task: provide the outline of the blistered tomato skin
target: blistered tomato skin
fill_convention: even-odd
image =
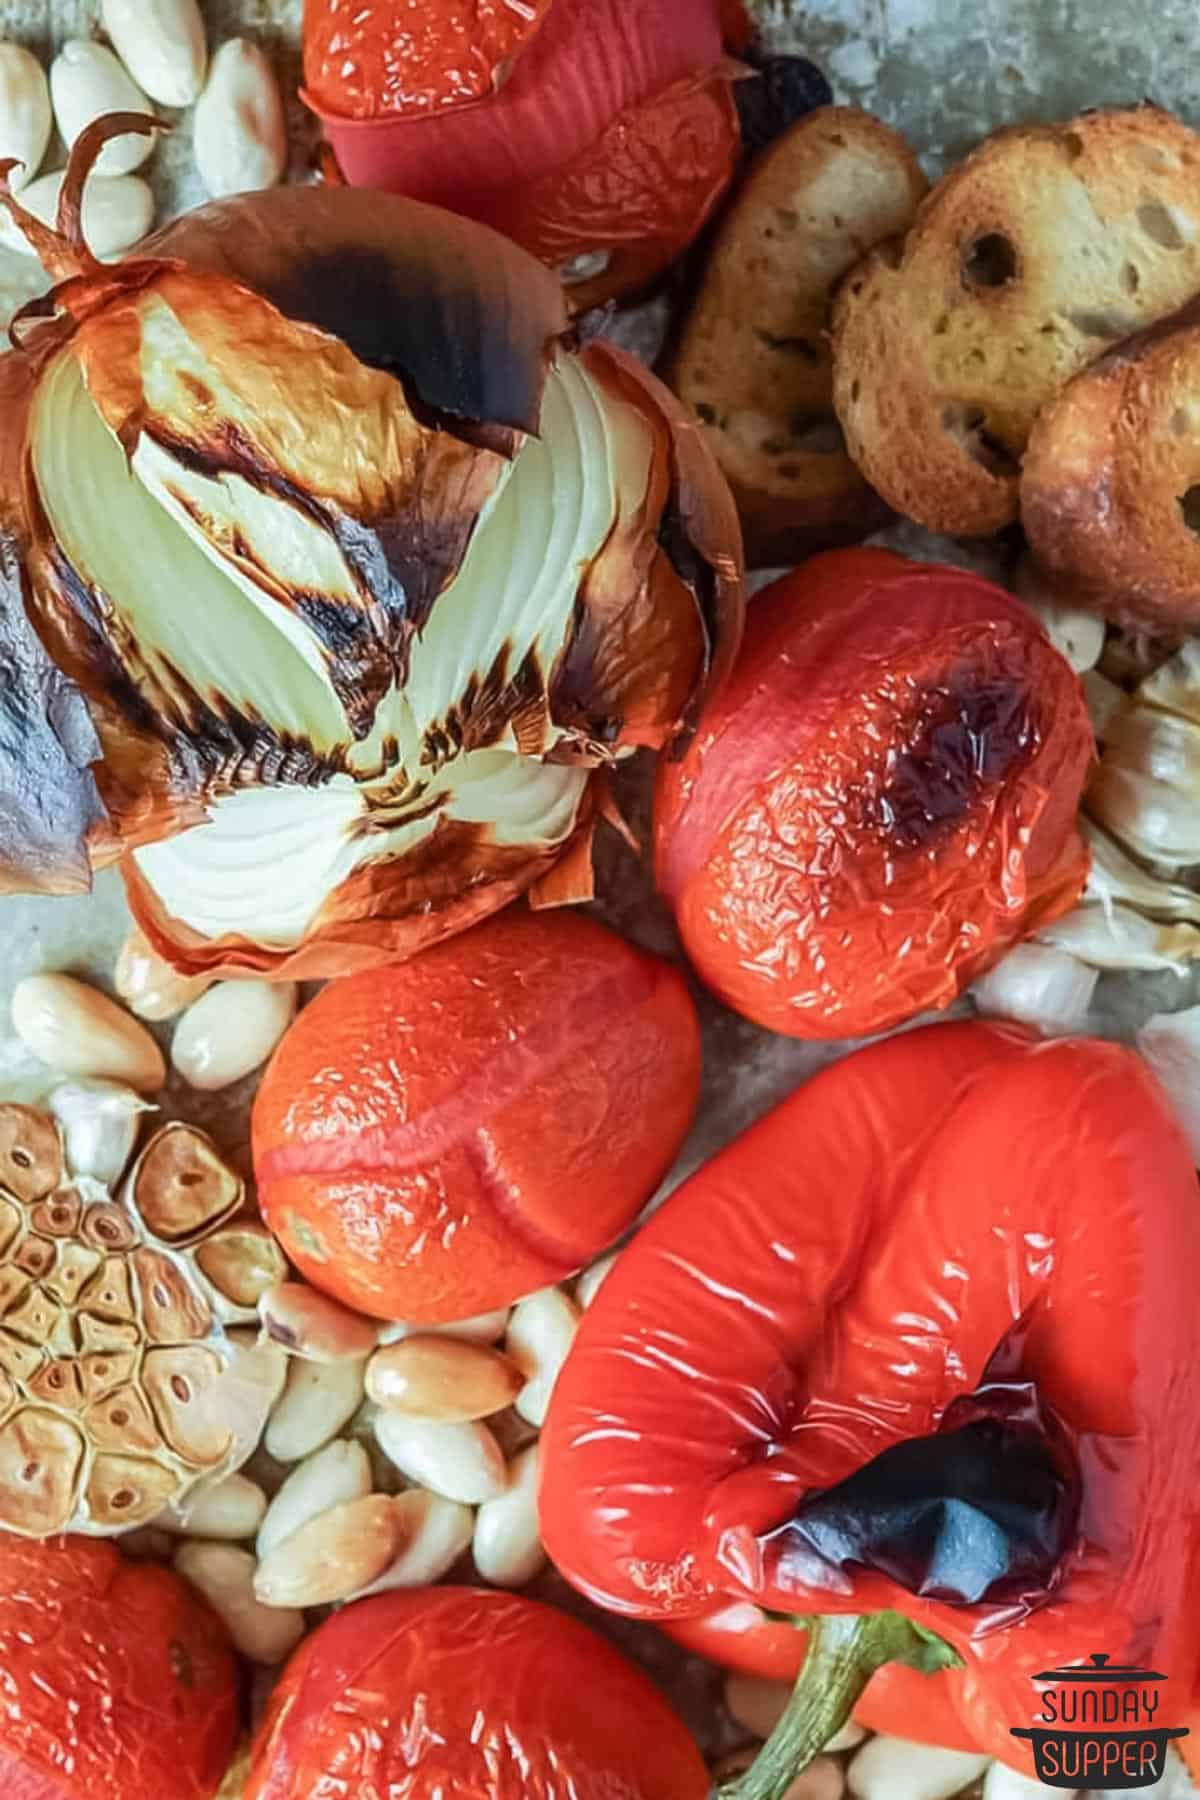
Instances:
[[[125,1563],[113,1544],[80,1538],[34,1542],[3,1535],[0,1539],[0,1679],[4,1694],[4,1721],[0,1739],[0,1794],[17,1800],[213,1800],[231,1760],[239,1727],[238,1681],[234,1656],[222,1627],[197,1595],[168,1568]]]
[[[759,1024],[787,1035],[820,1038],[867,1036],[948,1004],[1016,940],[1070,908],[1083,887],[1088,860],[1074,821],[1095,744],[1078,680],[1025,608],[993,585],[959,569],[917,564],[881,550],[822,555],[763,592],[753,604],[740,663],[682,761],[661,766],[655,816],[656,875],[696,969],[722,1000]]]
[[[637,1234],[586,1311],[541,1437],[540,1527],[552,1560],[585,1594],[616,1611],[662,1619],[700,1618],[728,1599],[788,1617],[897,1611],[947,1642],[965,1662],[958,1674],[937,1676],[968,1740],[989,1754],[1013,1760],[1012,1723],[1030,1724],[1038,1703],[1032,1679],[1079,1643],[1103,1638],[1115,1662],[1170,1669],[1179,1694],[1191,1693],[1200,1655],[1191,1600],[1200,1540],[1200,1410],[1189,1374],[1200,1351],[1200,1319],[1191,1300],[1200,1253],[1200,1217],[1191,1152],[1149,1070],[1124,1047],[1086,1040],[1054,1042],[980,1023],[938,1025],[887,1039],[826,1069],[683,1185]],[[954,1404],[981,1392],[1001,1351],[1070,1438],[1082,1498],[1077,1535],[1051,1575],[1019,1601],[952,1603],[895,1576],[824,1560],[793,1529],[810,1505],[894,1448],[938,1432]]]
[[[551,5],[551,0],[522,0],[518,6],[507,0],[427,0],[420,6],[399,8],[393,0],[307,0],[305,20],[305,69],[307,84],[317,98],[349,117],[361,118],[389,112],[428,113],[485,99],[502,85],[513,61],[533,38]]]
[[[684,252],[701,230],[731,184],[742,143],[729,71],[720,67],[688,77],[638,106],[621,113],[573,162],[502,196],[484,212],[484,221],[509,235],[548,265],[563,272],[570,306],[576,312],[645,287]],[[590,279],[573,279],[573,269],[586,269],[593,260],[598,272]]]
[[[300,1016],[271,1063],[255,1105],[253,1136],[260,1205],[289,1254],[312,1283],[371,1316],[421,1323],[450,1322],[504,1305],[577,1269],[622,1232],[666,1173],[690,1124],[698,1095],[700,1052],[696,1011],[679,969],[578,915],[510,912],[402,966],[330,984]]]
[[[644,1676],[599,1638],[566,1615],[510,1594],[439,1587],[415,1593],[394,1593],[350,1606],[322,1625],[296,1652],[275,1692],[258,1738],[244,1800],[315,1800],[316,1795],[403,1795],[406,1800],[617,1800],[706,1800],[708,1773],[686,1730]]]

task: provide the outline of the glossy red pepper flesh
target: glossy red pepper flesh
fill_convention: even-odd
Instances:
[[[1200,1654],[1191,1590],[1200,1539],[1200,1408],[1190,1376],[1200,1345],[1200,1319],[1191,1297],[1200,1246],[1200,1212],[1191,1155],[1152,1076],[1130,1051],[1093,1041],[1037,1043],[1015,1030],[977,1023],[928,1028],[868,1048],[825,1071],[687,1182],[640,1232],[589,1309],[557,1389],[543,1440],[542,1532],[554,1560],[585,1593],[614,1610],[660,1619],[704,1615],[722,1597],[740,1598],[787,1617],[899,1613],[951,1646],[965,1665],[951,1680],[964,1733],[990,1754],[1017,1761],[1010,1727],[1030,1722],[1038,1703],[1031,1676],[1102,1644],[1116,1660],[1161,1668],[1190,1693]],[[787,1527],[806,1497],[835,1487],[889,1447],[936,1431],[952,1403],[975,1392],[1018,1325],[1021,1375],[1070,1432],[1082,1486],[1079,1532],[1045,1591],[1022,1602],[957,1605],[916,1595],[882,1573],[829,1566],[796,1551]]]

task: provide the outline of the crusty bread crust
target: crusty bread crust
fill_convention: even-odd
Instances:
[[[799,121],[756,160],[716,239],[696,300],[684,325],[667,377],[698,414],[739,506],[750,564],[761,567],[796,562],[817,548],[856,541],[884,523],[889,513],[849,460],[832,412],[832,358],[827,335],[832,290],[878,239],[906,229],[928,184],[905,140],[867,112],[852,107],[825,107]]]
[[[1200,628],[1200,302],[1194,301],[1177,314],[1122,344],[1072,381],[1038,419],[1030,438],[1022,474],[1021,515],[1027,538],[1042,565],[1085,591],[1089,604],[1121,624],[1159,631]]]
[[[904,243],[878,249],[842,287],[834,311],[834,403],[851,454],[869,480],[895,507],[931,530],[981,536],[1001,529],[1018,517],[1020,462],[1038,413],[1077,373],[1115,342],[1174,311],[1200,289],[1200,134],[1159,108],[1147,105],[1085,114],[1059,126],[1009,128],[995,133],[931,192]]]

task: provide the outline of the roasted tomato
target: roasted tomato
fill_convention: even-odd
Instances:
[[[780,1703],[790,1692],[804,1662],[808,1639],[800,1624],[771,1615],[749,1601],[734,1600],[701,1617],[671,1621],[661,1628],[682,1647],[725,1667],[780,1684]],[[855,1708],[855,1718],[871,1730],[949,1749],[976,1752],[979,1748],[966,1732],[953,1694],[961,1677],[953,1669],[931,1677],[896,1663],[878,1671]]]
[[[1027,610],[1010,596],[970,573],[869,550],[821,555],[761,594],[752,610],[741,660],[683,759],[663,765],[655,803],[656,876],[699,974],[725,1002],[764,1027],[798,1037],[856,1037],[888,1029],[926,1009],[943,1007],[1019,938],[1069,909],[1082,889],[1088,864],[1075,816],[1095,745],[1079,681]]]
[[[342,169],[353,184],[390,189],[500,226],[553,266],[576,278],[570,294],[576,308],[628,292],[659,275],[697,233],[732,178],[741,146],[731,89],[739,66],[722,61],[722,0],[556,0],[521,9],[442,0],[421,9],[422,27],[412,31],[405,11],[347,4],[347,0],[310,0],[306,15],[306,97],[322,119]]]
[[[441,1800],[448,1795],[503,1800],[705,1800],[710,1785],[705,1766],[683,1726],[644,1676],[598,1637],[562,1613],[508,1593],[445,1588],[380,1596],[342,1610],[311,1635],[292,1658],[275,1692],[258,1738],[244,1800],[314,1800],[318,1794],[403,1794],[406,1800]]]
[[[168,1568],[126,1563],[110,1543],[80,1538],[36,1542],[0,1533],[0,1677],[4,1693],[4,1723],[0,1741],[0,1793],[11,1800],[213,1800],[233,1755],[239,1722],[237,1666],[224,1629],[199,1596]]]
[[[698,1092],[700,1051],[696,1013],[680,971],[578,915],[507,913],[405,965],[333,983],[298,1017],[267,1071],[254,1110],[254,1153],[261,1207],[288,1253],[312,1283],[367,1314],[422,1323],[446,1322],[493,1309],[578,1269],[624,1230],[665,1174],[690,1123]]]
[[[560,272],[575,311],[642,289],[682,254],[698,234],[727,189],[740,149],[741,138],[733,85],[723,64],[685,79],[640,105],[618,115],[594,142],[571,163],[519,187],[485,210],[485,219]]]
[[[487,99],[502,86],[518,57],[534,37],[550,8],[551,0],[449,0],[423,0],[422,5],[404,7],[351,0],[306,0],[304,23],[305,83],[318,104],[352,119],[391,113],[427,114]]]

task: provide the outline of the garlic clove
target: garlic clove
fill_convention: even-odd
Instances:
[[[167,107],[191,106],[201,92],[208,60],[204,26],[197,0],[101,0],[102,27],[127,70],[150,98]]]
[[[11,170],[9,181],[13,191],[23,190],[34,178],[45,155],[53,128],[53,119],[49,87],[45,73],[37,59],[28,49],[14,43],[0,43],[0,160],[13,159],[22,166]]]
[[[266,1450],[279,1463],[296,1463],[324,1446],[342,1430],[363,1402],[365,1363],[360,1359],[345,1359],[324,1364],[292,1358],[289,1365],[286,1388],[273,1410],[264,1440]]]
[[[175,1569],[205,1597],[226,1627],[237,1650],[250,1661],[271,1667],[284,1662],[304,1634],[305,1622],[300,1610],[269,1607],[258,1600],[254,1591],[256,1564],[252,1554],[229,1543],[185,1542],[177,1552],[174,1561]]]
[[[83,235],[95,257],[105,259],[117,258],[147,235],[153,221],[154,199],[149,184],[137,177],[92,175],[85,186],[82,214]],[[55,225],[58,205],[65,172],[60,170],[31,182],[20,194],[20,205],[52,229]],[[33,247],[7,213],[0,213],[0,246],[34,257]]]
[[[338,1505],[301,1525],[260,1560],[254,1583],[255,1596],[265,1605],[302,1608],[338,1603],[378,1578],[394,1560],[400,1548],[401,1519],[391,1497],[375,1494]]]
[[[510,1317],[505,1345],[508,1356],[526,1376],[525,1384],[515,1401],[516,1411],[529,1423],[540,1428],[544,1424],[555,1382],[570,1350],[580,1318],[579,1308],[560,1288],[550,1287],[518,1301]]]
[[[336,1507],[366,1497],[371,1491],[371,1470],[367,1453],[362,1444],[355,1441],[337,1440],[303,1461],[289,1474],[269,1506],[258,1533],[257,1552],[261,1559],[309,1522]]]
[[[444,1578],[470,1546],[476,1517],[471,1507],[418,1487],[409,1489],[394,1500],[394,1509],[399,1522],[399,1551],[393,1562],[372,1582],[352,1597],[358,1599],[398,1589],[430,1586]]]
[[[120,950],[114,975],[114,985],[120,1000],[137,1016],[147,1021],[158,1022],[178,1015],[200,998],[214,983],[209,976],[187,977],[179,974],[153,950],[141,931],[134,927],[127,936]]]
[[[33,1055],[65,1075],[121,1081],[143,1093],[156,1092],[164,1083],[167,1069],[160,1049],[146,1028],[98,990],[63,973],[30,976],[17,984],[12,997],[11,1013],[14,1030]]]
[[[1085,1030],[1099,972],[1065,950],[1049,944],[1029,942],[1017,944],[969,989],[971,996],[983,1016],[1012,1019],[1032,1026],[1048,1036],[1077,1034]]]
[[[50,68],[49,82],[53,111],[63,138],[70,149],[87,126],[109,113],[139,113],[153,117],[153,111],[147,99],[112,50],[94,41],[77,38],[66,41]],[[155,137],[131,133],[108,141],[95,163],[95,172],[107,176],[128,175],[143,164],[153,152]]]
[[[986,1772],[990,1759],[982,1755],[946,1750],[887,1736],[875,1736],[849,1762],[848,1785],[855,1800],[950,1800]]]
[[[295,1015],[298,999],[297,983],[248,980],[217,983],[186,1009],[176,1026],[171,1049],[172,1064],[190,1085],[200,1091],[218,1091],[246,1077],[268,1060]]]
[[[287,134],[282,98],[274,72],[262,51],[243,37],[224,42],[213,58],[209,79],[197,103],[194,116],[194,151],[197,168],[207,193],[214,198],[273,187],[281,179],[287,164]]]
[[[518,1588],[530,1583],[540,1572],[548,1560],[540,1538],[537,1501],[539,1446],[535,1443],[519,1454],[511,1465],[505,1493],[481,1505],[476,1516],[472,1553],[479,1576],[497,1587]]]
[[[323,1364],[347,1359],[362,1360],[376,1348],[378,1333],[376,1322],[354,1312],[300,1281],[288,1281],[271,1288],[259,1302],[259,1315],[267,1338],[284,1347],[291,1355]]]
[[[982,1794],[983,1800],[1046,1800],[1048,1790],[1045,1785],[1000,1763],[993,1763],[984,1780]],[[1055,1800],[1076,1800],[1078,1790],[1065,1791],[1058,1788]]]
[[[91,1079],[63,1083],[51,1090],[46,1107],[60,1124],[67,1166],[72,1177],[89,1177],[110,1188],[116,1183],[130,1162],[140,1129],[142,1114],[156,1109],[132,1088],[111,1080]]]

